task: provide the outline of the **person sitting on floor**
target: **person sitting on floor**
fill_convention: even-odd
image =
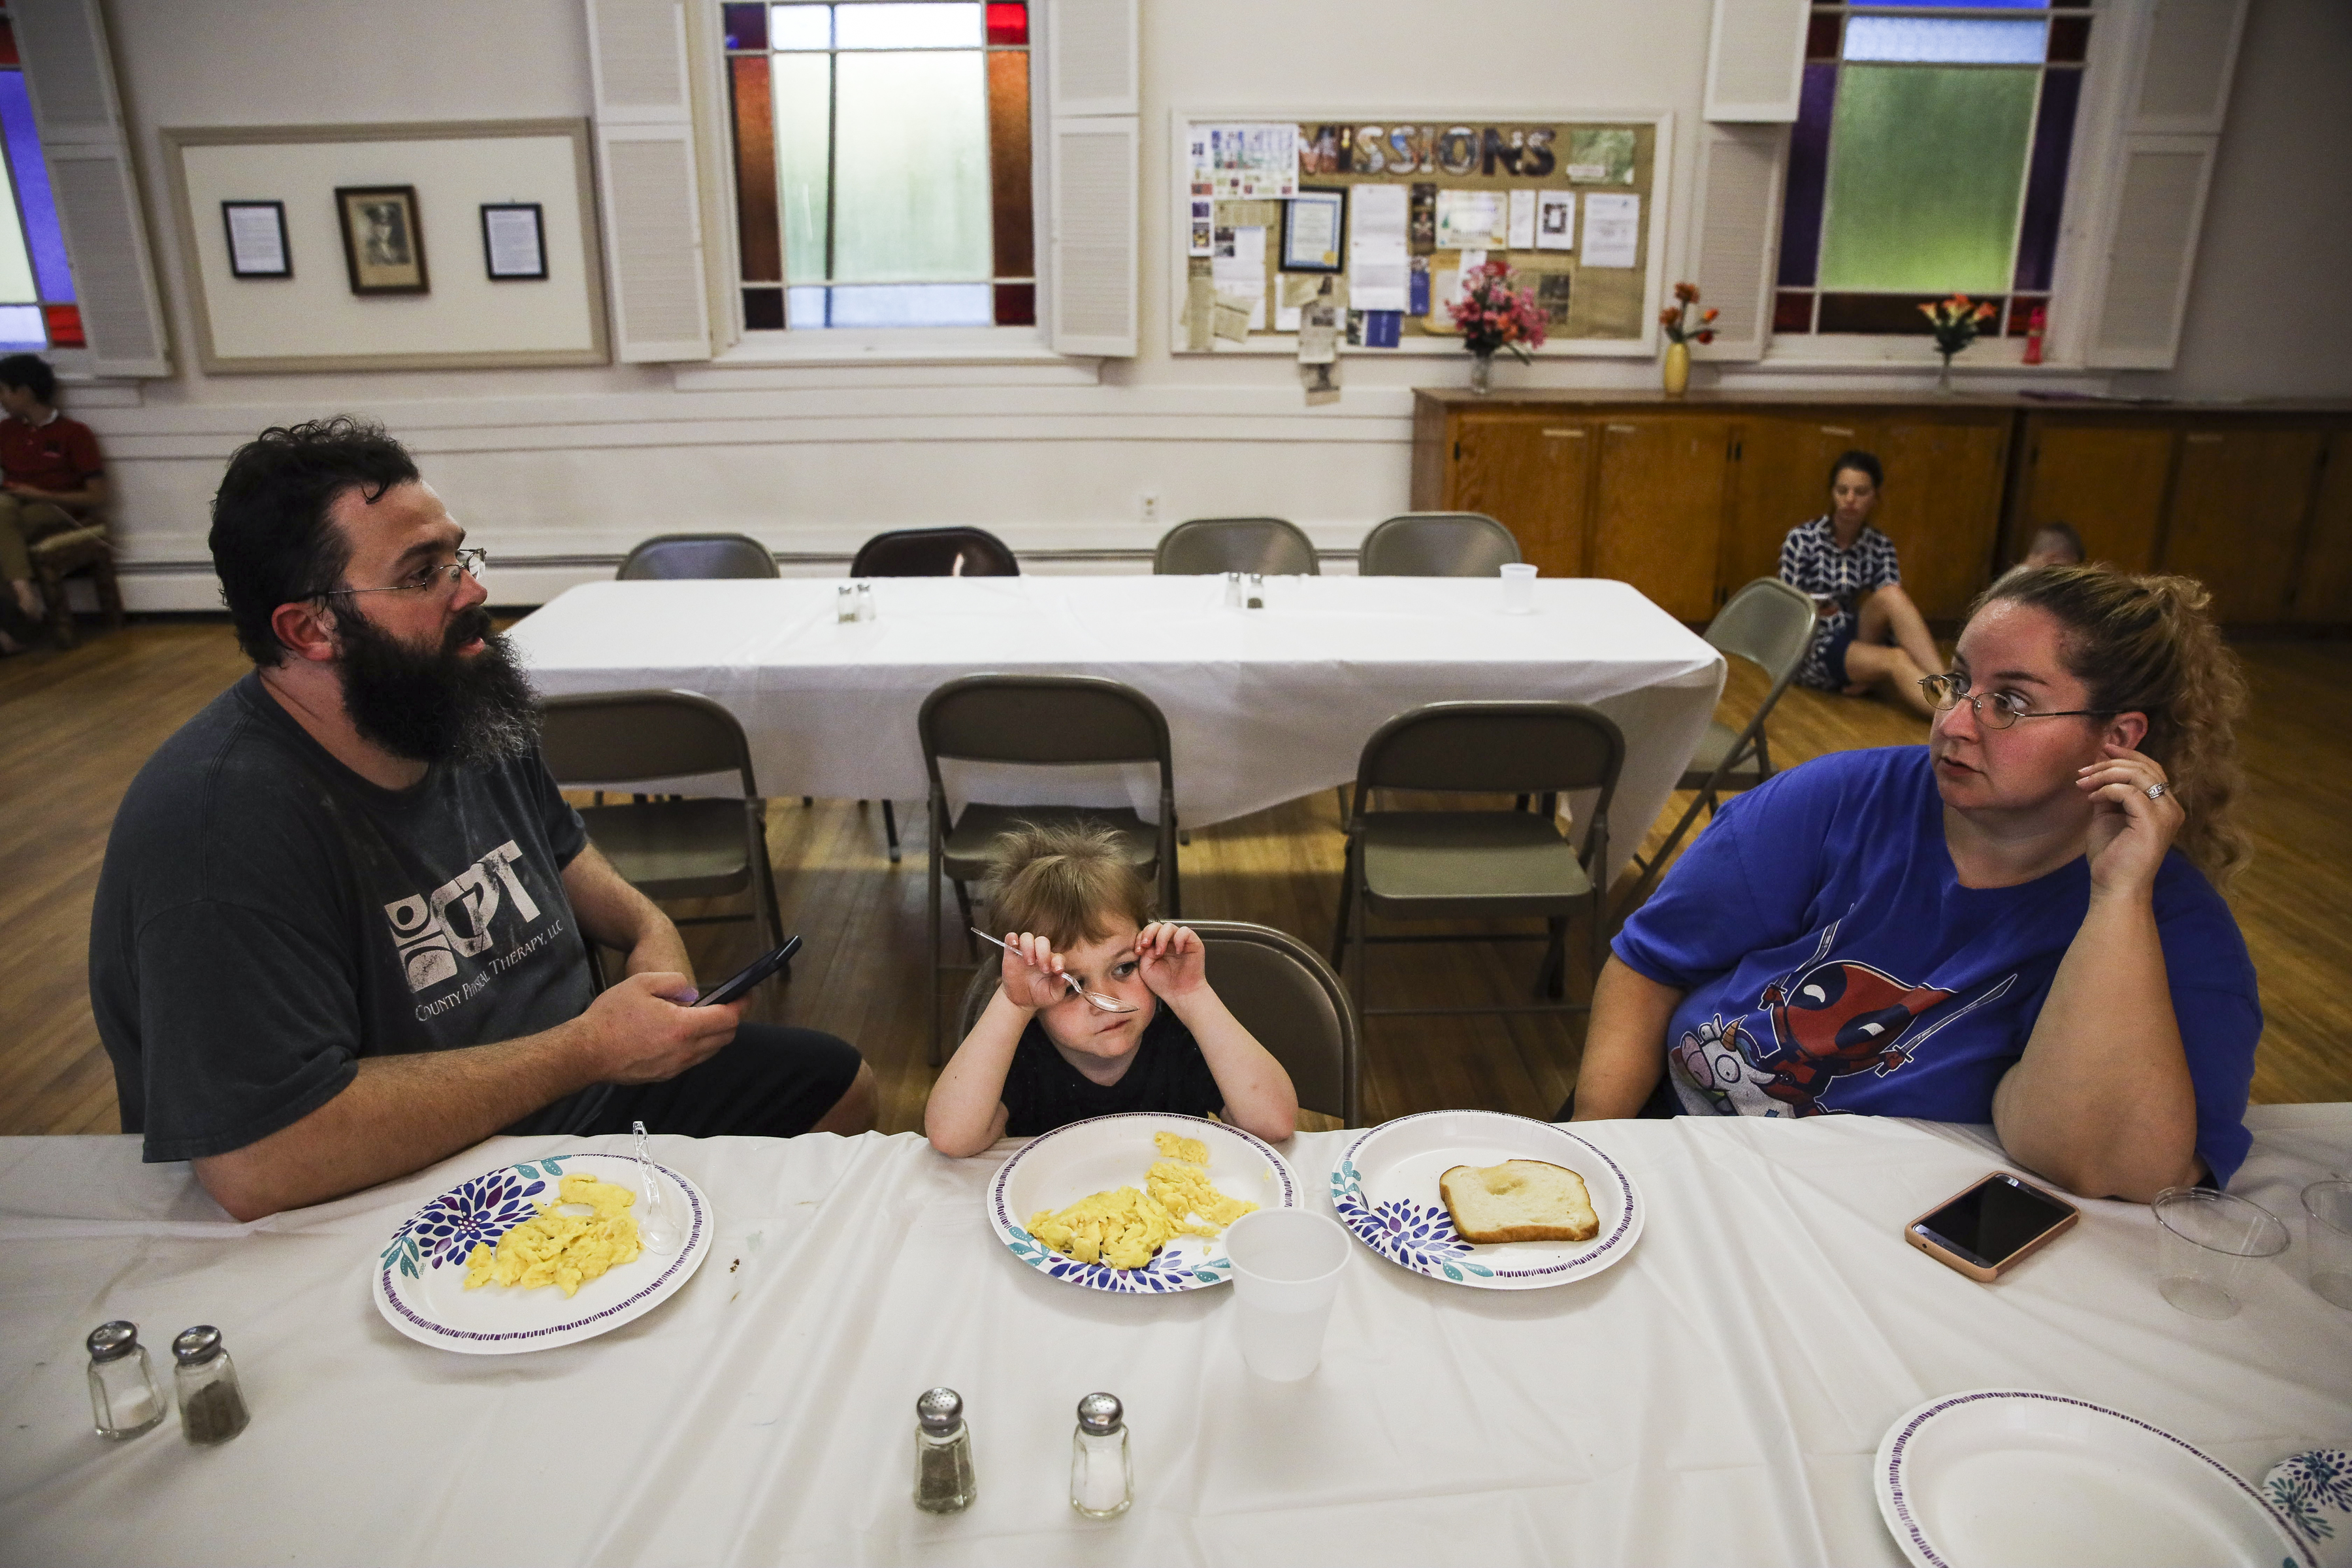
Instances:
[[[123,1130],[142,1134],[147,1162],[189,1160],[206,1191],[240,1220],[326,1200],[413,1172],[499,1132],[595,1136],[623,1131],[636,1119],[665,1133],[774,1135],[864,1131],[873,1123],[873,1076],[850,1045],[817,1032],[740,1023],[740,1005],[696,1006],[692,967],[675,924],[599,854],[540,759],[534,697],[510,646],[494,629],[466,534],[399,445],[377,427],[341,418],[268,430],[233,456],[214,504],[210,546],[239,643],[257,667],[165,742],[131,784],[113,823],[92,911],[89,983],[99,1031],[114,1066]],[[626,976],[596,994],[586,941],[625,952]]]
[[[0,652],[15,652],[29,639],[45,610],[34,580],[29,547],[39,539],[86,524],[109,500],[109,490],[95,436],[88,426],[61,414],[56,406],[56,380],[52,368],[37,355],[19,353],[0,357],[0,578],[5,576],[12,599],[0,607]]]
[[[934,1148],[952,1157],[981,1153],[1003,1136],[1030,1136],[1091,1117],[1127,1111],[1212,1114],[1272,1142],[1293,1134],[1297,1109],[1295,1089],[1283,1067],[1231,1014],[1207,981],[1203,943],[1193,930],[1152,919],[1150,892],[1108,828],[1024,826],[998,839],[988,905],[1008,945],[990,1003],[940,1075],[927,1103],[924,1128]],[[1129,1004],[1134,1011],[1107,1012],[1072,988],[1071,983]]]
[[[1800,684],[1859,697],[1877,690],[1928,717],[1932,712],[1916,683],[1942,664],[1935,643],[1916,606],[1902,588],[1896,549],[1887,536],[1870,524],[1885,483],[1880,462],[1869,452],[1850,449],[1834,461],[1830,477],[1832,510],[1790,531],[1784,542],[1778,570],[1780,579],[1813,598],[1818,618],[1812,641],[1795,678]]]
[[[2241,779],[2231,727],[2246,699],[2243,680],[2193,580],[2053,566],[2012,573],[1984,592],[1961,631],[1952,671],[1927,682],[1937,713],[1927,745],[1829,753],[1731,799],[1620,932],[1598,982],[1570,1114],[1578,1119],[1693,1113],[1801,1116],[1849,1111],[1991,1124],[2010,1157],[2081,1194],[2147,1201],[2164,1187],[2230,1179],[2251,1146],[2242,1120],[2263,1019],[2254,972],[2237,923],[2218,891],[2248,858],[2248,838],[2231,818]]]

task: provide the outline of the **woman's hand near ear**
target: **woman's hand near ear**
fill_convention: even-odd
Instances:
[[[2151,799],[2148,789],[2166,784],[2164,770],[2151,758],[2111,739],[2103,744],[2105,758],[2081,768],[2076,783],[2094,804],[2085,848],[2095,899],[2124,896],[2150,897],[2157,873],[2185,817],[2181,805],[2166,789]]]

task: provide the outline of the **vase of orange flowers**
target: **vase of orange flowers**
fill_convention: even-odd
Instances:
[[[1998,312],[1992,303],[1972,301],[1965,293],[1957,293],[1944,301],[1920,304],[1917,308],[1928,318],[1941,362],[1937,393],[1947,396],[1954,392],[1951,369],[1953,358],[1969,346],[1981,332],[1981,323],[1991,320]]]
[[[1669,341],[1663,364],[1663,387],[1668,397],[1681,397],[1686,390],[1690,365],[1689,342],[1710,343],[1716,334],[1712,325],[1719,312],[1710,308],[1700,311],[1694,320],[1692,313],[1700,304],[1700,291],[1695,284],[1678,281],[1674,287],[1676,304],[1661,311],[1660,321]]]
[[[1473,358],[1472,390],[1481,396],[1491,391],[1492,364],[1496,353],[1506,350],[1522,363],[1530,363],[1532,350],[1542,346],[1547,337],[1547,321],[1532,290],[1511,289],[1509,266],[1502,261],[1488,261],[1465,279],[1461,298],[1449,307],[1449,312]]]

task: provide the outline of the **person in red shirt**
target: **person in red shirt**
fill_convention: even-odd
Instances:
[[[63,416],[55,405],[56,378],[50,366],[36,355],[19,353],[0,358],[0,571],[12,589],[14,604],[0,599],[0,650],[12,652],[28,637],[43,610],[33,579],[28,547],[41,537],[92,521],[108,500],[108,488],[95,437],[87,426]]]

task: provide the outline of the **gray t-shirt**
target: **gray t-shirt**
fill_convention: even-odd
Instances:
[[[580,1016],[594,994],[584,947],[560,878],[587,837],[537,754],[490,768],[434,767],[418,785],[398,792],[373,785],[337,762],[248,674],[165,742],[138,774],[116,815],[93,908],[89,980],[99,1031],[115,1068],[123,1130],[143,1133],[147,1162],[191,1159],[234,1151],[302,1119],[353,1080],[357,1058],[483,1045],[536,1033]],[[576,1131],[611,1091],[597,1085],[536,1112],[510,1131]]]

